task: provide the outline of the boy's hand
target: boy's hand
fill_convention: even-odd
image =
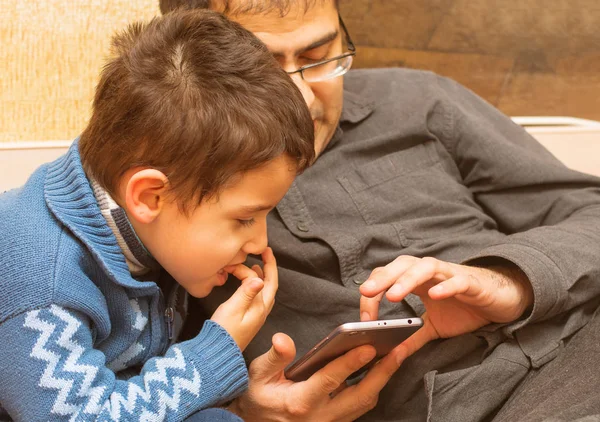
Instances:
[[[293,341],[286,334],[278,333],[273,336],[273,347],[266,353],[256,358],[249,366],[250,385],[247,391],[231,403],[228,409],[242,418],[245,422],[298,422],[302,421],[339,422],[348,422],[353,421],[377,405],[379,393],[407,355],[407,349],[402,345],[397,347],[370,369],[364,378],[357,384],[344,388],[346,379],[354,372],[359,369],[375,357],[375,349],[369,345],[364,345],[350,351],[331,362],[303,382],[293,382],[285,378],[284,369],[295,357],[295,347]]]
[[[278,275],[276,261],[271,248],[267,248],[262,254],[264,266],[263,270],[257,264],[251,269],[241,264],[224,268],[227,272],[232,274],[243,282],[230,299],[219,306],[210,319],[219,324],[232,336],[239,348],[243,351],[261,328],[274,303],[275,296],[278,286]]]

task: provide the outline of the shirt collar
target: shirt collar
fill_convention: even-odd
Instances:
[[[371,114],[375,107],[375,102],[367,95],[360,95],[352,91],[344,90],[344,97],[342,113],[340,119],[340,123],[350,123],[354,124],[363,120]]]
[[[158,271],[160,266],[143,244],[137,235],[127,216],[126,212],[118,205],[107,191],[94,179],[88,176],[95,197],[98,203],[101,213],[112,231],[125,257],[129,269],[132,276],[136,278],[146,275],[152,271]]]
[[[343,135],[343,131],[341,127],[344,123],[353,124],[359,123],[370,115],[374,111],[375,103],[368,95],[360,95],[352,91],[344,90],[343,108],[337,128],[330,141],[323,152],[324,152],[336,145]]]

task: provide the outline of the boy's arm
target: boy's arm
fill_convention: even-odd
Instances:
[[[140,374],[125,381],[117,380],[114,373],[105,366],[105,354],[93,347],[93,335],[88,318],[78,312],[54,305],[20,314],[0,324],[0,403],[15,420],[35,421],[40,420],[182,420],[200,409],[217,405],[241,393],[247,386],[247,372],[241,352],[227,332],[214,322],[207,321],[198,336],[191,340],[171,346],[163,357],[155,357],[147,361],[142,368]]]

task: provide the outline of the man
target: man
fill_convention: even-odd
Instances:
[[[426,72],[396,69],[363,70],[347,73],[355,49],[332,0],[240,1],[161,0],[163,14],[176,7],[212,7],[254,32],[267,46],[302,92],[314,120],[317,161],[295,183],[269,219],[269,242],[278,260],[281,282],[274,309],[261,332],[245,353],[252,360],[250,389],[243,398],[232,403],[231,409],[247,420],[353,420],[363,415],[360,421],[427,420],[482,420],[523,413],[533,405],[511,396],[518,386],[526,398],[528,381],[558,355],[570,338],[591,319],[600,298],[600,180],[567,169],[524,131],[478,97],[451,81]],[[353,351],[324,368],[305,383],[293,383],[283,378],[282,369],[293,360],[294,348],[289,338],[277,332],[287,332],[297,344],[300,356],[336,326],[347,321],[408,317],[422,314],[426,325],[414,336],[376,365],[360,383],[344,389],[343,380],[361,365]],[[201,304],[206,315],[235,290],[233,282]],[[522,407],[499,411],[509,398],[511,403]]]

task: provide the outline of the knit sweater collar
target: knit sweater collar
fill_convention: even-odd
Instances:
[[[83,243],[108,275],[118,284],[135,289],[158,288],[154,282],[140,282],[132,277],[124,255],[113,232],[103,216],[88,179],[83,169],[78,149],[78,140],[76,140],[65,155],[49,164],[44,187],[46,202],[49,208],[56,218],[63,224]]]

